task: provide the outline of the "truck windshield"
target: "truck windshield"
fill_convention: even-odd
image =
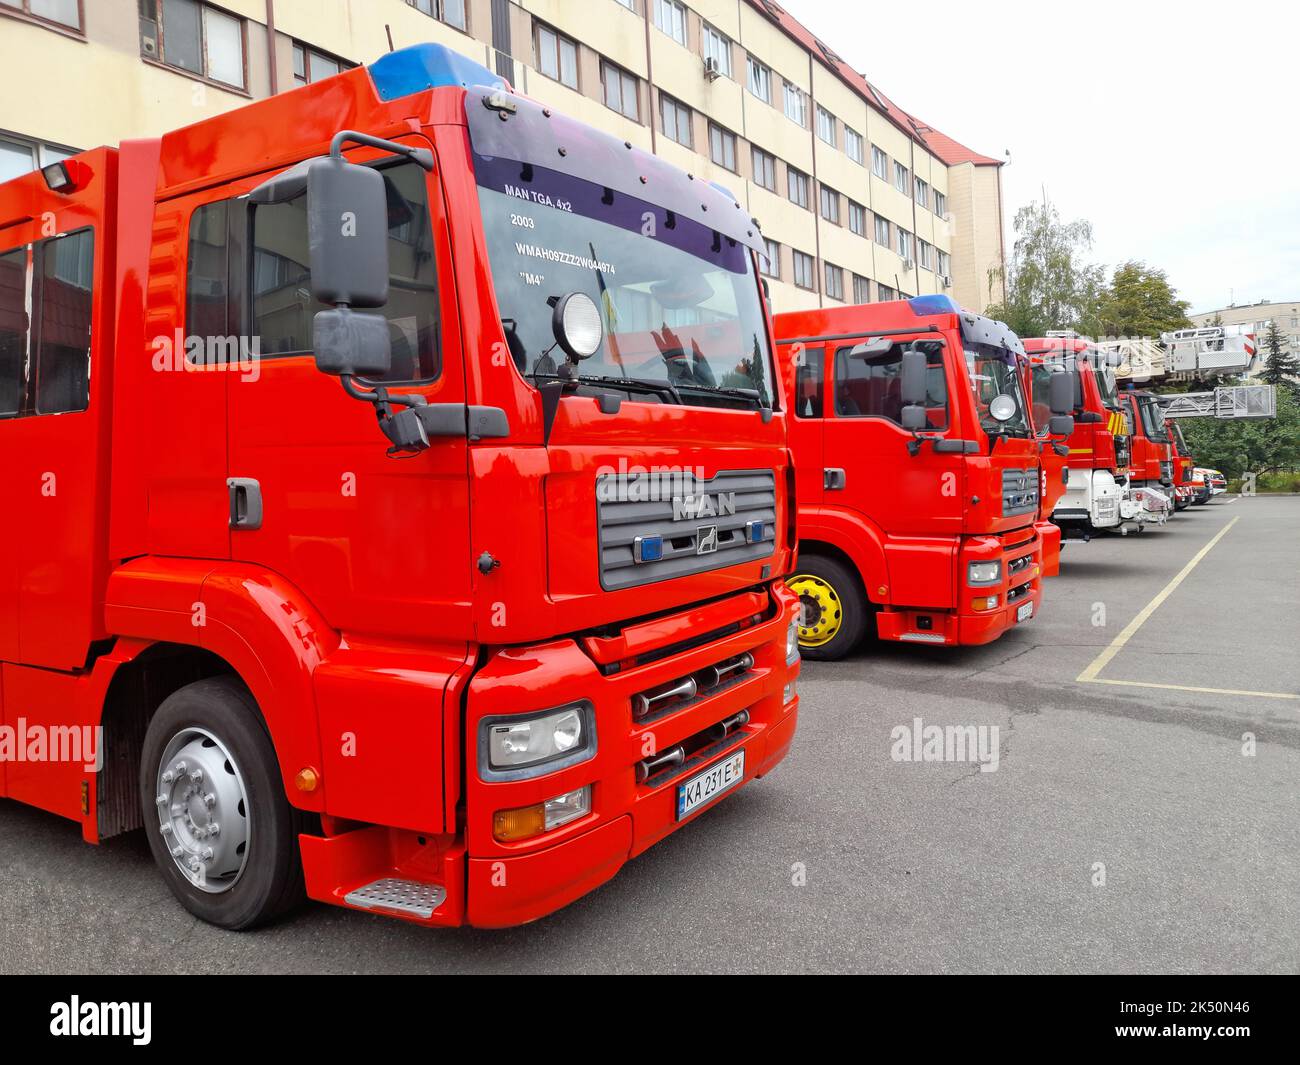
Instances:
[[[1158,404],[1152,397],[1140,397],[1139,401],[1145,433],[1148,438],[1156,442],[1167,442],[1168,437],[1164,415]]]
[[[1120,410],[1117,382],[1113,368],[1094,361],[1095,371],[1094,375],[1103,405],[1110,410]]]
[[[519,371],[535,380],[553,377],[566,359],[552,332],[552,301],[576,290],[589,294],[601,311],[606,335],[598,353],[579,364],[578,373],[603,389],[615,389],[625,380],[636,399],[749,409],[772,404],[772,364],[759,288],[750,249],[666,208],[541,166],[475,154],[475,166],[490,268],[511,355]]]
[[[991,436],[1031,436],[1026,404],[1016,366],[1016,356],[1011,352],[985,345],[979,344],[965,349],[965,357],[972,389],[983,430]],[[1014,413],[1003,421],[996,418],[990,408],[994,400],[1003,395],[1008,396],[1014,403]]]

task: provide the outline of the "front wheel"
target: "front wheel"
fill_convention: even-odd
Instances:
[[[865,631],[868,606],[855,572],[836,560],[816,555],[801,558],[799,572],[787,581],[787,586],[800,597],[799,645],[802,656],[812,660],[836,660],[842,658],[858,644]]]
[[[272,744],[252,696],[236,678],[224,676],[201,680],[180,689],[163,701],[147,729],[141,758],[140,787],[144,819],[150,848],[168,886],[186,909],[209,923],[228,929],[246,929],[276,918],[304,897],[298,838],[301,817],[289,806]]]

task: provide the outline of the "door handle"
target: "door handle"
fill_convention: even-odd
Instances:
[[[844,490],[846,483],[846,471],[842,468],[825,468],[823,472],[823,484],[824,490],[831,491]]]
[[[263,500],[259,482],[255,479],[241,478],[228,478],[227,483],[229,498],[229,525],[231,529],[252,530],[261,529],[263,518]]]

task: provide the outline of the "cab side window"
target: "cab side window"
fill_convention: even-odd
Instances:
[[[22,410],[25,391],[26,365],[30,325],[27,312],[26,297],[28,250],[24,247],[0,254],[0,418],[13,417]]]
[[[837,348],[834,363],[834,405],[836,416],[841,418],[872,417],[882,418],[901,425],[902,402],[900,388],[901,363],[904,344],[893,344],[889,351],[879,355],[853,355],[854,345]],[[927,355],[927,410],[931,430],[947,428],[947,393],[943,364],[942,345],[929,342],[920,345]]]
[[[824,348],[809,348],[804,350],[796,360],[795,387],[795,413],[798,418],[822,418],[823,411]]]
[[[380,168],[387,188],[389,221],[390,289],[388,305],[375,311],[388,320],[394,365],[384,380],[392,382],[426,382],[436,379],[441,373],[440,327],[435,255],[425,173],[416,163],[404,162]],[[251,274],[252,332],[259,340],[262,357],[310,353],[314,313],[325,308],[311,295],[306,196],[288,202],[254,208]]]
[[[89,404],[91,327],[93,307],[94,232],[84,229],[0,254],[0,418],[85,411]],[[30,291],[31,314],[26,308]]]

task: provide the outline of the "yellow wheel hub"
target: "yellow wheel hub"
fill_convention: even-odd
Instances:
[[[800,597],[801,607],[799,634],[799,642],[806,647],[816,647],[824,645],[837,635],[843,623],[843,612],[840,600],[835,590],[829,583],[811,574],[799,574],[788,582],[788,587]]]

